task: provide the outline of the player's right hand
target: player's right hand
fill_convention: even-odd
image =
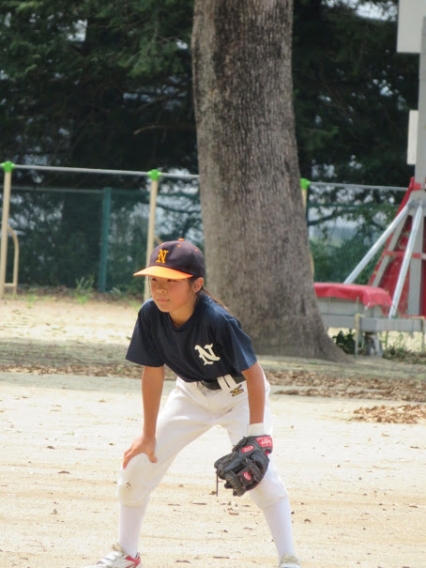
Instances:
[[[133,440],[132,445],[124,452],[123,465],[123,470],[132,458],[139,454],[144,453],[148,456],[149,460],[153,463],[157,463],[157,458],[155,454],[155,448],[156,442],[155,438],[147,438],[142,434]]]

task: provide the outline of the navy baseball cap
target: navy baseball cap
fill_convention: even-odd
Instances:
[[[204,277],[205,271],[204,257],[200,249],[193,244],[183,239],[165,242],[159,245],[153,250],[148,267],[135,273],[134,276],[150,276],[178,280],[187,279],[193,277]]]

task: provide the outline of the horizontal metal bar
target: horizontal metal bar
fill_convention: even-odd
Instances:
[[[338,188],[340,187],[345,188],[358,189],[362,190],[365,189],[373,189],[393,191],[402,191],[406,192],[408,187],[386,186],[367,185],[357,184],[334,183],[322,182],[311,182],[311,185],[316,187],[329,187]]]
[[[89,168],[83,168],[55,166],[27,165],[20,165],[16,164],[14,169],[29,170],[52,171],[79,173],[101,174],[110,175],[124,175],[149,177],[149,172],[125,170],[117,170]],[[161,172],[161,178],[168,179],[198,179],[199,175],[183,174],[173,174]]]
[[[369,332],[371,333],[383,331],[420,332],[425,332],[426,328],[425,321],[421,318],[399,318],[391,319],[385,318],[363,317],[359,317],[359,330],[363,332]],[[355,316],[343,316],[327,314],[322,316],[325,327],[349,329],[355,329],[356,325]]]
[[[140,176],[149,177],[149,172],[126,170],[113,170],[107,169],[85,168],[54,166],[30,165],[23,165],[15,164],[15,169],[30,170],[53,171],[99,174],[114,175],[119,175]],[[324,187],[331,187],[338,188],[338,187],[363,190],[364,189],[374,189],[392,191],[407,191],[406,187],[352,184],[333,183],[325,182],[311,182],[311,186]],[[168,179],[199,179],[199,175],[193,174],[179,174],[165,173],[161,172],[161,178]]]

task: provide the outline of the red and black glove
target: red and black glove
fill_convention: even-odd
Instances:
[[[221,479],[225,480],[225,488],[233,489],[233,496],[241,496],[247,491],[254,489],[262,480],[267,470],[269,463],[269,454],[272,453],[273,447],[272,438],[268,435],[262,435],[258,436],[251,436],[245,437],[233,448],[232,452],[218,459],[214,464],[217,476]]]

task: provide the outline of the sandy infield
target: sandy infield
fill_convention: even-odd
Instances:
[[[117,538],[116,478],[123,452],[141,427],[139,380],[121,376],[47,374],[20,368],[18,359],[14,370],[0,372],[0,417],[1,421],[0,466],[0,568],[77,568],[97,561]],[[365,399],[309,397],[284,394],[279,385],[274,385],[271,398],[275,418],[274,455],[289,490],[293,513],[293,528],[297,551],[305,568],[426,568],[426,421],[410,424],[363,422],[354,420],[356,408],[374,406],[377,402]],[[216,427],[180,453],[160,487],[154,492],[140,541],[144,568],[169,568],[186,565],[199,568],[272,568],[277,566],[275,550],[262,516],[247,496],[235,499],[222,487],[216,497],[213,461],[230,449],[224,432]],[[124,353],[136,314],[134,306],[102,308],[56,303],[54,307],[55,342],[61,341],[66,359],[68,342],[78,337],[82,347],[92,337],[94,352],[102,347],[105,355],[113,344]],[[12,362],[13,354],[4,347],[15,341],[20,350],[23,344],[36,353],[45,330],[47,354],[53,333],[45,317],[46,305],[30,305],[9,301],[0,304],[0,362]],[[397,400],[379,401],[389,409],[402,403]],[[166,381],[164,396],[173,387],[172,381]]]

